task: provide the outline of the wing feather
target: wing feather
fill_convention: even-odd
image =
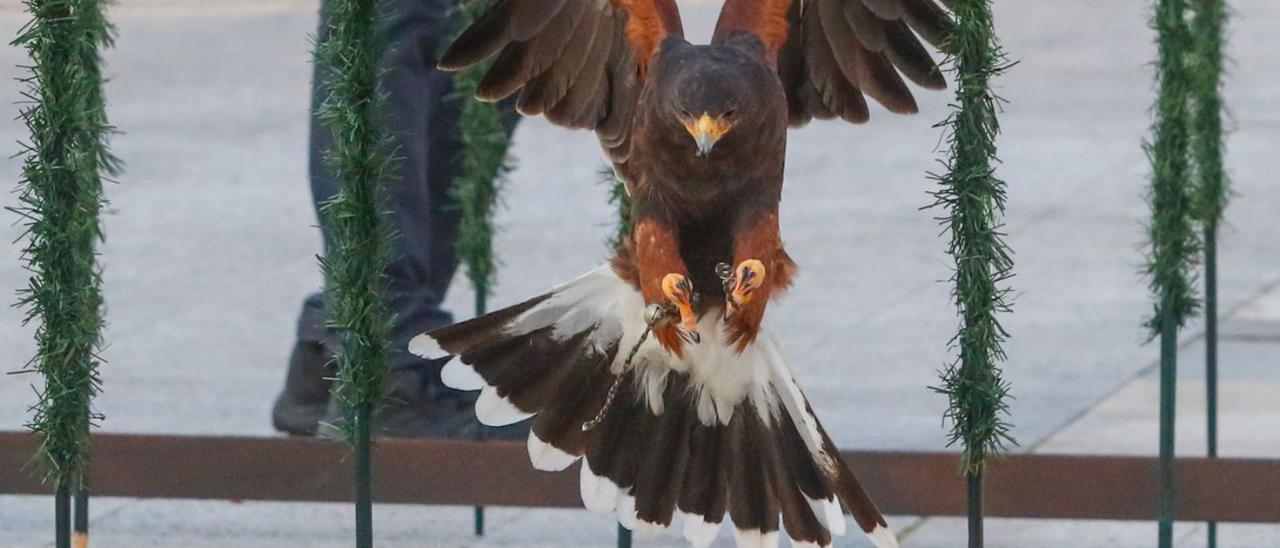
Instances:
[[[952,20],[945,10],[932,0],[904,0],[904,19],[913,31],[937,48],[941,48],[946,37],[950,33],[952,26]]]
[[[814,97],[805,97],[809,110],[815,118],[824,119],[837,116],[852,123],[863,123],[869,118],[868,108],[861,92],[858,88],[856,71],[851,71],[845,75],[828,44],[822,23],[816,18],[811,18],[801,23],[806,26],[805,58],[808,64],[809,84],[814,93]],[[816,101],[822,108],[818,109],[812,104]]]
[[[900,18],[903,12],[901,0],[853,0],[853,1],[862,3],[878,16],[879,18],[887,20],[895,20]]]
[[[513,41],[528,41],[543,33],[544,29],[558,14],[568,0],[521,0],[516,2],[512,12],[511,25],[508,32]]]
[[[683,38],[683,30],[675,0],[499,0],[457,38],[438,62],[442,70],[459,71],[493,59],[477,90],[478,100],[497,101],[518,93],[517,109],[525,115],[545,114],[551,122],[568,127],[599,130],[611,157],[625,159],[631,120],[648,67],[668,38]]]
[[[581,71],[592,49],[599,25],[598,20],[605,16],[595,9],[584,9],[578,25],[560,57],[545,71],[523,88],[517,103],[517,110],[528,117],[541,114],[562,100]]]
[[[601,85],[606,68],[605,64],[616,38],[612,33],[612,20],[605,20],[596,35],[581,71],[571,85],[567,93],[558,103],[545,113],[548,120],[564,127],[594,129],[600,117],[594,117],[604,99],[601,95]]]
[[[945,89],[945,77],[920,39],[936,46],[943,44],[952,27],[950,15],[936,0],[726,0],[712,42],[723,43],[745,32],[759,39],[771,56],[766,61],[775,63],[787,94],[790,123],[794,126],[802,125],[810,119],[836,116],[858,124],[868,119],[863,93],[895,113],[915,113],[919,108],[903,77],[926,89]]]

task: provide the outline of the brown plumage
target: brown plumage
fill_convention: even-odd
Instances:
[[[769,301],[791,285],[795,269],[778,231],[787,131],[814,118],[865,122],[869,117],[867,96],[895,114],[918,110],[907,81],[931,90],[945,87],[943,76],[920,38],[936,46],[945,40],[952,23],[946,10],[932,0],[727,0],[709,46],[686,42],[674,0],[500,0],[449,48],[439,65],[450,71],[493,59],[476,95],[490,102],[518,94],[517,108],[526,115],[542,115],[561,126],[594,130],[632,198],[635,230],[607,266],[522,304],[418,337],[410,350],[425,357],[459,356],[442,371],[446,383],[461,389],[482,389],[476,412],[485,424],[504,425],[534,416],[529,443],[531,460],[539,469],[563,469],[581,459],[583,503],[593,510],[614,511],[627,527],[670,525],[676,512],[684,515],[686,539],[698,547],[710,543],[726,513],[733,520],[740,546],[776,545],[781,526],[795,542],[826,546],[844,529],[840,502],[879,547],[897,546],[881,515],[839,456],[761,325]],[[655,305],[661,312],[650,327],[645,323]]]

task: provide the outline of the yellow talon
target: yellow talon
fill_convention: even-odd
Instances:
[[[692,303],[694,293],[692,283],[686,276],[675,273],[669,273],[662,279],[662,290],[667,299],[676,307],[680,315],[679,331],[682,338],[689,342],[696,343],[700,341],[700,337],[697,331],[697,319]]]
[[[728,289],[726,315],[731,315],[750,302],[754,292],[764,285],[766,278],[766,270],[763,263],[756,259],[748,259],[739,263],[726,282]]]

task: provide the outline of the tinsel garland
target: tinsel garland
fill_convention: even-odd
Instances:
[[[385,269],[392,231],[382,217],[381,187],[395,174],[391,142],[383,123],[384,98],[378,90],[379,62],[385,46],[377,41],[376,28],[380,20],[379,0],[330,0],[325,16],[326,31],[316,46],[316,59],[331,70],[322,84],[327,95],[317,111],[317,118],[334,133],[334,146],[324,153],[342,184],[342,191],[322,206],[322,220],[332,235],[332,243],[321,263],[326,279],[329,325],[342,335],[342,346],[338,358],[338,381],[336,393],[350,414],[358,409],[370,409],[380,400],[388,356],[387,341],[392,319],[385,303]],[[355,442],[352,419],[342,424],[348,438]]]
[[[598,174],[602,183],[608,186],[608,203],[616,208],[616,217],[615,226],[606,243],[611,251],[615,250],[622,246],[631,235],[633,226],[631,200],[624,182],[618,179],[612,166],[607,165],[600,168]]]
[[[944,48],[953,61],[957,83],[953,113],[944,121],[949,147],[945,174],[936,177],[940,188],[934,192],[936,207],[945,207],[947,214],[942,220],[951,236],[948,252],[955,260],[953,296],[962,320],[958,332],[951,342],[960,354],[941,374],[942,385],[935,389],[950,397],[946,417],[952,422],[951,443],[960,443],[963,449],[962,470],[972,476],[980,473],[989,457],[1013,442],[1006,421],[1009,385],[1003,380],[1000,364],[1005,358],[1002,345],[1007,336],[998,315],[1008,312],[1012,264],[1011,253],[1001,234],[1006,184],[995,175],[998,99],[991,88],[991,81],[1009,67],[995,35],[989,0],[958,0],[954,2],[955,25]]]
[[[385,301],[385,270],[393,232],[382,216],[382,186],[396,174],[392,140],[384,125],[384,97],[379,90],[380,62],[387,46],[378,39],[377,28],[382,22],[381,0],[329,0],[324,15],[324,28],[315,51],[316,62],[327,66],[331,73],[321,83],[327,95],[317,110],[317,119],[334,133],[333,147],[325,153],[343,189],[322,206],[322,220],[331,235],[331,243],[320,263],[326,278],[328,325],[342,336],[335,394],[343,406],[345,420],[337,425],[354,449],[356,547],[372,548],[372,415],[383,394],[383,382],[389,365],[387,342],[393,319]]]
[[[1149,229],[1150,246],[1146,270],[1155,299],[1154,312],[1148,323],[1153,336],[1160,333],[1164,316],[1168,314],[1178,328],[1197,310],[1194,273],[1201,244],[1194,221],[1194,200],[1189,157],[1191,139],[1189,106],[1195,79],[1188,62],[1193,39],[1186,17],[1186,0],[1157,0],[1154,21],[1159,38],[1157,69],[1158,95],[1152,139],[1145,146],[1154,170],[1148,197],[1152,213]]]
[[[100,269],[96,261],[96,247],[102,238],[100,212],[104,205],[103,180],[119,173],[119,163],[108,151],[108,140],[113,128],[108,124],[102,89],[101,48],[110,47],[112,30],[103,13],[104,2],[93,0],[28,0],[25,5],[32,18],[12,44],[25,47],[31,59],[20,117],[30,132],[30,141],[22,146],[25,158],[18,195],[21,205],[13,209],[21,216],[28,243],[22,255],[32,276],[18,303],[26,309],[26,322],[36,321],[37,352],[26,367],[45,376],[29,427],[39,437],[37,458],[48,466],[45,480],[66,489],[83,488],[89,432],[96,419],[89,407],[100,386],[98,350],[104,321]]]
[[[1229,195],[1228,183],[1223,164],[1224,146],[1223,115],[1224,107],[1221,91],[1224,70],[1223,37],[1227,16],[1224,0],[1193,0],[1192,7],[1195,14],[1191,31],[1195,46],[1193,59],[1192,84],[1191,147],[1196,186],[1194,205],[1200,222],[1216,224],[1222,217]]]
[[[506,176],[512,169],[508,154],[510,139],[505,125],[503,107],[474,100],[475,92],[490,64],[483,63],[457,74],[454,79],[455,92],[464,103],[458,127],[463,143],[460,173],[453,185],[452,195],[461,211],[461,217],[456,250],[460,260],[466,267],[466,274],[475,292],[477,313],[483,313],[495,282],[498,262],[493,251],[494,228],[492,219]],[[459,30],[467,27],[485,12],[490,2],[486,0],[465,0],[459,3],[454,27]]]

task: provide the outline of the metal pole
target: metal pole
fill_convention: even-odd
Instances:
[[[984,544],[983,520],[983,507],[982,496],[983,472],[980,470],[966,476],[968,490],[968,548],[982,548]]]
[[[372,533],[371,470],[371,439],[370,424],[371,404],[367,403],[357,408],[355,416],[356,440],[355,455],[356,479],[356,494],[355,499],[356,518],[357,548],[373,548]]]
[[[624,527],[620,524],[617,525],[617,548],[631,548],[632,544],[632,532]]]
[[[1176,375],[1177,357],[1177,321],[1174,314],[1166,312],[1162,316],[1160,340],[1160,394],[1159,459],[1158,544],[1159,548],[1171,548],[1176,497],[1175,486],[1175,465],[1174,460]],[[1166,295],[1164,311],[1171,310],[1170,299]]]
[[[1205,264],[1205,311],[1206,333],[1206,428],[1207,456],[1215,459],[1218,455],[1217,443],[1218,435],[1218,337],[1217,292],[1216,237],[1216,221],[1209,221],[1204,228]],[[1217,548],[1217,522],[1208,522],[1208,548]]]
[[[71,548],[71,541],[70,537],[71,525],[71,498],[69,486],[62,484],[57,487],[55,495],[55,544],[56,548]]]
[[[76,492],[74,500],[74,523],[73,542],[74,548],[87,548],[89,544],[88,540],[89,514],[89,494],[86,482]]]
[[[475,287],[475,315],[480,316],[486,313],[487,307],[487,298],[488,288],[482,285]],[[474,506],[473,528],[475,536],[483,536],[485,533],[485,508],[482,506]],[[483,426],[477,424],[477,431],[476,436],[478,440],[483,441],[487,438],[486,432]]]

